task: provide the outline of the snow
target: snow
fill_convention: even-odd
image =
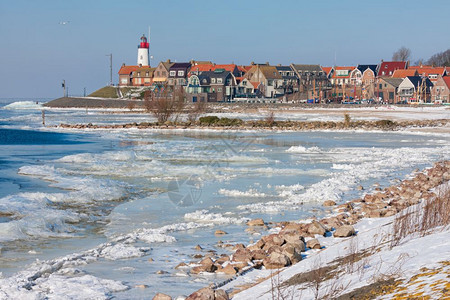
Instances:
[[[307,258],[292,266],[284,269],[276,280],[282,283],[297,274],[309,271],[318,267],[330,266],[336,258],[348,255],[356,246],[359,251],[376,248],[380,251],[372,251],[370,256],[356,263],[353,267],[349,266],[346,272],[341,273],[337,278],[322,282],[321,291],[327,291],[331,285],[341,284],[346,287],[344,291],[346,293],[358,288],[368,285],[378,278],[393,276],[403,277],[407,281],[423,267],[431,268],[440,266],[439,262],[450,259],[450,229],[436,229],[432,234],[422,237],[416,236],[391,249],[387,241],[392,230],[392,222],[394,217],[375,219],[364,219],[355,225],[357,236],[350,238],[341,239],[330,237],[326,238],[320,237],[321,245],[326,246],[322,251],[306,251]],[[271,293],[272,283],[270,279],[265,281],[235,295],[233,299],[237,300],[252,299],[273,299]],[[229,290],[245,283],[254,282],[261,277],[271,275],[268,270],[254,270],[220,288]],[[309,288],[299,291],[300,286],[296,286],[292,289],[294,293],[294,299],[301,297],[301,299],[314,299],[313,289]],[[388,295],[382,299],[391,299]],[[286,290],[286,294],[292,290]]]

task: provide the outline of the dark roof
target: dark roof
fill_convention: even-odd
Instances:
[[[316,65],[298,64],[294,64],[290,65],[297,71],[308,72],[323,72],[322,68],[318,64]]]
[[[217,69],[219,70],[212,71],[208,71],[200,72],[200,75],[198,76],[202,76],[212,78],[224,78],[228,77],[231,73],[231,72],[223,70],[224,69]]]
[[[407,77],[415,87],[420,86],[422,83],[422,77],[420,76],[409,76]],[[427,78],[425,78],[425,85],[428,87],[433,87],[433,83]]]
[[[191,67],[191,63],[174,63],[170,68],[170,70],[175,69],[187,69]]]
[[[383,80],[392,86],[396,88],[400,85],[403,80],[403,78],[392,78],[388,77],[390,78],[383,78]]]
[[[377,67],[379,67],[375,64],[372,64],[368,65],[359,65],[358,64],[357,69],[361,71],[362,74],[367,69],[371,69],[374,73],[375,77],[377,74]]]
[[[293,71],[291,67],[289,66],[275,66],[278,71],[289,71],[289,72]]]

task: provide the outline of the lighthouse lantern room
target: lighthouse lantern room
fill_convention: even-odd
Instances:
[[[144,34],[143,34],[141,38],[141,42],[138,46],[138,55],[137,64],[139,65],[146,66],[150,66],[149,63],[149,43],[147,40],[147,39]]]

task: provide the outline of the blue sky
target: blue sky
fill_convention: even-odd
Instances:
[[[187,1],[119,0],[58,0],[48,1],[0,0],[0,55],[1,59],[0,76],[0,98],[21,97],[57,97],[62,95],[61,80],[66,79],[70,94],[82,95],[84,87],[89,93],[109,83],[109,61],[106,54],[113,53],[113,82],[118,82],[117,71],[122,63],[136,64],[138,38],[151,27],[150,51],[154,58],[152,65],[169,58],[176,61],[201,60],[211,60],[217,63],[229,63],[248,64],[252,62],[268,62],[272,64],[315,63],[327,66],[336,65],[377,64],[382,59],[389,60],[396,49],[404,45],[412,50],[412,61],[422,58],[427,59],[432,55],[450,48],[450,0],[421,1],[417,0],[385,0],[373,1],[355,0],[279,1],[195,0]],[[71,21],[66,25],[60,25],[60,21]]]

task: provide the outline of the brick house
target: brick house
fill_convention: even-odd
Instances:
[[[154,72],[153,81],[154,82],[158,84],[162,84],[166,82],[168,78],[169,74],[169,70],[170,68],[174,63],[170,61],[170,59],[164,62],[160,62],[156,68]]]
[[[439,102],[444,103],[450,103],[450,76],[442,76],[437,79],[437,80],[434,84],[434,85],[431,91],[431,98],[432,102],[439,103]]]
[[[132,79],[132,85],[135,86],[148,86],[152,85],[153,81],[153,75],[156,68],[152,68],[148,66],[139,66],[134,72],[133,70]]]
[[[380,101],[387,103],[393,104],[398,102],[398,88],[402,82],[404,78],[398,78],[387,77],[383,78],[379,78],[376,84],[374,95]]]
[[[118,72],[119,78],[119,86],[132,86],[133,84],[132,77],[133,79],[133,72],[139,68],[139,66],[126,66],[124,63],[119,70]]]

